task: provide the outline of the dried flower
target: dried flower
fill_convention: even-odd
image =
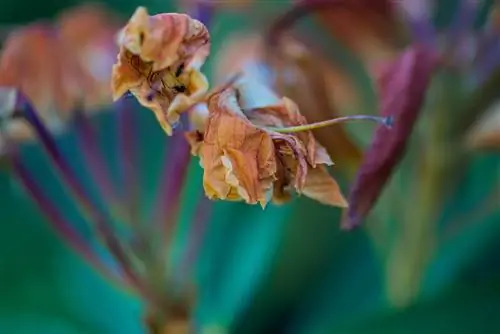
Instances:
[[[263,39],[257,35],[245,35],[237,34],[228,40],[218,54],[215,72],[219,81],[228,74],[240,71],[261,81],[267,82],[278,94],[292,98],[298,105],[302,113],[311,122],[319,122],[339,115],[348,110],[362,110],[362,98],[355,88],[355,84],[343,67],[327,61],[324,56],[308,48],[298,40],[290,37],[282,38],[277,49],[267,49]],[[324,145],[328,152],[337,162],[337,168],[341,171],[348,173],[359,166],[362,158],[362,152],[348,135],[343,127],[339,126],[314,130],[315,137]]]
[[[115,101],[128,92],[132,93],[142,105],[153,111],[163,129],[168,135],[172,135],[172,126],[179,120],[179,114],[207,91],[208,85],[206,77],[199,71],[209,53],[210,41],[208,30],[200,21],[196,20],[185,14],[168,13],[149,16],[145,8],[139,7],[119,34],[118,41],[120,48],[117,64],[113,66],[112,83],[113,97]]]
[[[282,203],[290,198],[290,189],[326,204],[343,207],[348,206],[335,180],[329,175],[324,166],[333,164],[325,150],[315,140],[311,132],[307,131],[295,134],[286,134],[273,131],[270,127],[296,126],[306,124],[305,119],[291,100],[284,98],[277,104],[261,107],[248,111],[242,109],[241,100],[244,89],[232,87],[213,94],[208,101],[208,118],[203,133],[199,131],[188,132],[186,136],[192,147],[192,154],[200,156],[200,164],[204,170],[204,187],[206,195],[211,199],[242,200],[250,204],[259,204],[264,208],[271,199],[276,203]]]
[[[113,49],[113,35],[116,29],[108,21],[109,14],[102,8],[78,7],[68,12],[64,12],[55,24],[37,23],[12,31],[4,42],[0,57],[0,87],[18,89],[33,103],[42,118],[51,129],[58,129],[72,114],[77,108],[88,111],[97,110],[111,102],[111,95],[108,88],[109,83],[112,64],[109,60],[110,55],[117,53]],[[32,131],[23,123],[16,120],[10,120],[8,132],[12,136],[20,140],[32,138]],[[88,24],[92,29],[81,29]]]

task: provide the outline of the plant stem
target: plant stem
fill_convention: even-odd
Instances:
[[[367,115],[355,115],[353,116],[347,116],[339,117],[324,121],[308,124],[296,126],[286,127],[265,127],[265,129],[271,131],[281,133],[295,133],[299,132],[310,131],[316,129],[327,127],[332,125],[344,123],[348,122],[361,121],[372,121],[386,126],[391,128],[393,120],[392,117],[382,117]]]

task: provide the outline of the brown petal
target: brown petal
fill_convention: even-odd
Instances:
[[[224,199],[228,195],[231,188],[236,187],[241,197],[249,204],[255,204],[259,201],[263,206],[269,199],[269,194],[277,167],[274,152],[274,146],[271,138],[268,133],[253,126],[244,116],[237,103],[234,89],[228,89],[212,96],[208,105],[210,112],[206,127],[203,144],[200,151],[200,156],[204,169],[204,177],[205,189],[214,193],[214,197]]]
[[[191,148],[191,154],[194,156],[198,156],[202,145],[204,136],[201,132],[196,130],[197,131],[189,131],[184,133],[185,137],[189,144]]]
[[[145,7],[139,7],[130,19],[128,23],[122,30],[118,40],[120,46],[141,57],[141,59],[147,62],[152,62],[154,71],[159,71],[171,66],[176,68],[183,63],[186,69],[194,68],[198,69],[204,62],[209,53],[210,43],[210,37],[207,28],[200,22],[185,14],[171,13],[166,13],[149,16]]]
[[[75,56],[65,46],[58,37],[57,32],[50,26],[42,24],[35,24],[11,33],[5,42],[0,59],[0,86],[17,87],[27,96],[41,115],[48,121],[54,118],[63,118],[75,109],[75,105],[81,103],[85,96],[86,89],[90,83],[89,79],[79,66]]]
[[[324,166],[319,166],[319,167],[310,169],[307,175],[305,185],[302,191],[304,195],[323,204],[340,207],[347,207],[348,203],[342,194],[340,188],[334,178],[332,178]]]

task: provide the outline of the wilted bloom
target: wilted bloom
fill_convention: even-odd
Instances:
[[[329,175],[324,166],[333,164],[325,149],[317,143],[310,131],[306,131],[295,134],[279,133],[272,129],[306,124],[306,120],[300,113],[296,104],[285,97],[274,104],[245,111],[242,105],[246,91],[235,86],[213,94],[208,101],[208,117],[204,130],[187,133],[187,137],[192,147],[192,153],[200,157],[200,164],[204,170],[204,186],[206,195],[211,199],[242,200],[250,204],[260,203],[263,208],[271,199],[278,204],[290,199],[289,190],[294,189],[298,194],[303,194],[325,204],[342,207],[347,205],[335,180]]]
[[[290,97],[299,107],[302,114],[307,116],[308,122],[319,122],[353,110],[361,110],[363,101],[355,89],[355,84],[346,71],[342,66],[330,62],[322,55],[310,49],[300,41],[291,37],[283,38],[276,49],[268,49],[265,44],[265,39],[257,35],[249,35],[238,34],[230,37],[227,42],[217,54],[216,73],[217,79],[221,80],[230,73],[241,72],[260,81],[265,82],[279,94]],[[361,151],[348,135],[342,125],[334,127],[315,129],[314,134],[335,160],[339,171],[348,172],[358,167],[361,161],[362,155]]]
[[[64,14],[54,23],[36,23],[12,31],[3,44],[0,56],[0,87],[20,90],[33,104],[46,124],[52,129],[60,127],[62,123],[68,120],[76,109],[88,111],[100,109],[103,105],[110,105],[111,95],[108,89],[109,85],[112,62],[106,61],[106,57],[116,54],[111,37],[117,31],[108,20],[109,15],[104,9],[87,7],[78,7]],[[26,125],[15,120],[10,120],[8,126],[12,131],[8,130],[12,136],[21,139],[32,137],[32,133]],[[81,29],[89,24],[92,28]],[[94,56],[97,50],[99,50],[98,57]]]
[[[115,101],[128,92],[132,93],[142,105],[153,111],[163,129],[168,135],[172,135],[172,126],[179,120],[179,113],[192,104],[191,99],[196,100],[208,90],[208,83],[200,69],[209,53],[210,47],[210,37],[207,29],[201,22],[185,14],[171,13],[166,13],[149,16],[145,8],[139,7],[119,34],[118,41],[120,48],[117,64],[113,68],[112,85],[113,97]]]
[[[120,27],[120,23],[111,13],[101,6],[95,5],[83,5],[63,12],[57,19],[56,23],[60,37],[68,48],[75,56],[83,70],[92,77],[92,83],[85,92],[84,107],[86,111],[100,110],[99,108],[110,104],[111,98],[110,86],[112,67],[114,63],[118,49],[115,42],[116,34]]]

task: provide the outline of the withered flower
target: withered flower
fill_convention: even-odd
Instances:
[[[116,100],[128,92],[134,95],[142,105],[153,111],[163,129],[168,135],[172,135],[172,126],[178,121],[180,112],[184,110],[208,90],[208,83],[206,77],[199,71],[209,53],[210,45],[210,39],[208,31],[201,22],[185,14],[171,13],[166,13],[149,16],[144,7],[139,7],[119,34],[118,39],[120,50],[117,63],[113,66],[112,83],[113,100]]]
[[[111,102],[111,95],[108,90],[109,85],[112,62],[105,59],[116,53],[113,49],[113,36],[117,30],[109,22],[109,13],[102,8],[85,6],[76,8],[62,14],[55,23],[36,23],[12,31],[4,41],[0,56],[0,87],[19,90],[31,101],[42,118],[51,129],[57,129],[71,116],[76,109],[88,111],[99,110]],[[10,135],[20,140],[31,138],[33,133],[22,121],[11,120],[7,130]],[[87,24],[92,29],[87,29]]]
[[[186,134],[192,148],[192,154],[200,156],[200,164],[204,170],[204,186],[206,194],[210,199],[243,200],[250,205],[259,203],[264,208],[271,199],[276,203],[283,203],[289,199],[292,187],[298,194],[303,194],[322,203],[334,206],[345,207],[347,203],[341,193],[337,183],[328,173],[324,166],[333,164],[325,149],[316,142],[310,131],[295,133],[282,133],[272,130],[276,127],[297,126],[306,124],[305,118],[301,115],[295,103],[285,97],[276,104],[249,110],[242,108],[242,95],[245,91],[237,86],[214,93],[208,100],[208,116],[203,133],[197,130]]]
[[[116,58],[117,48],[115,41],[116,32],[121,28],[118,20],[106,8],[93,4],[91,5],[84,5],[65,11],[58,17],[56,22],[60,37],[68,49],[71,50],[83,71],[86,73],[86,77],[91,81],[86,92],[83,107],[88,111],[95,111],[106,105],[110,104],[111,100],[111,93],[109,89],[110,84],[112,67]]]

